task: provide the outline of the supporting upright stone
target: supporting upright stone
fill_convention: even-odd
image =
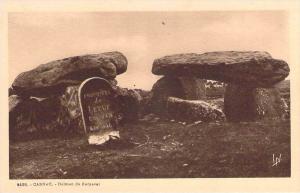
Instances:
[[[45,99],[25,98],[21,98],[15,95],[9,97],[10,104],[9,105],[10,109],[9,114],[9,130],[10,139],[14,140],[29,138],[40,137],[54,135],[60,132],[60,133],[67,132],[70,127],[69,122],[69,117],[61,106],[58,97],[53,97]]]
[[[157,81],[153,86],[152,90],[153,94],[152,103],[153,112],[157,113],[158,114],[165,114],[167,101],[169,97],[176,97],[188,100],[196,100],[205,99],[206,97],[205,85],[205,81],[194,77],[181,77],[165,76]]]
[[[182,87],[183,93],[183,99],[192,100],[206,99],[206,93],[205,82],[207,81],[198,78],[192,77],[178,77],[179,80]]]
[[[283,100],[282,100],[278,91],[276,88],[258,88],[242,86],[237,85],[233,84],[228,84],[226,88],[224,100],[224,112],[228,121],[252,121],[264,118],[279,118],[283,117],[286,112],[286,105]]]

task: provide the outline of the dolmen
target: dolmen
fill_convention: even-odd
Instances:
[[[201,100],[205,99],[205,94],[197,94],[198,97],[188,97],[188,95],[183,95],[180,79],[196,80],[200,83],[202,79],[221,81],[227,84],[224,100],[224,112],[228,121],[252,121],[264,118],[278,118],[282,117],[285,111],[285,105],[274,85],[283,80],[289,75],[290,70],[288,65],[285,61],[272,58],[270,54],[266,52],[254,51],[225,51],[221,52],[209,52],[201,54],[192,53],[171,55],[154,60],[152,69],[152,73],[156,75],[161,75],[165,76],[156,82],[153,87],[153,104],[158,104],[153,111],[166,113],[167,109],[168,97],[178,97],[187,100]],[[197,93],[204,86],[197,84],[200,86],[190,86],[191,92]],[[171,86],[172,88],[165,88]]]
[[[119,94],[121,89],[117,85],[116,76],[126,71],[127,67],[127,59],[121,52],[107,52],[105,53],[79,56],[71,57],[42,64],[31,70],[20,74],[16,78],[9,89],[9,115],[10,139],[14,139],[31,137],[36,133],[41,138],[44,134],[46,138],[49,134],[65,132],[70,133],[84,133],[84,124],[82,120],[82,115],[80,107],[78,95],[79,87],[83,81],[92,77],[102,78],[114,89],[115,97],[119,100],[125,97],[129,98],[134,96],[126,90]],[[122,109],[115,110],[120,112],[120,117]]]

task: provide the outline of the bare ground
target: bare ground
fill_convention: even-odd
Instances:
[[[183,125],[178,123],[164,122],[151,123],[147,122],[139,122],[122,126],[120,130],[122,139],[117,143],[109,144],[103,147],[89,146],[83,136],[62,136],[49,139],[30,140],[10,143],[10,179],[48,179],[121,178],[183,178],[206,177],[290,177],[290,121],[273,121],[231,123],[225,122],[203,123],[196,125]],[[273,154],[277,157],[281,156],[281,161],[277,166],[273,166]]]

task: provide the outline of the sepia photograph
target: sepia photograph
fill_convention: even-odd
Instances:
[[[269,177],[291,177],[290,79],[287,12],[277,11],[213,11],[177,12],[88,12],[81,13],[69,12],[50,13],[28,12],[9,12],[8,17],[9,100],[9,179],[106,179],[151,178],[218,178]]]
[[[126,0],[62,0],[58,2],[47,0],[4,0],[0,5],[0,114],[0,193],[23,192],[79,192],[131,193],[236,192],[300,192],[300,104],[299,100],[300,70],[300,0],[209,1],[159,0],[148,1]]]

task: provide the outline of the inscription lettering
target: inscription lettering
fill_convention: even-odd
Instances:
[[[85,94],[84,97],[85,98],[91,98],[98,97],[107,96],[111,95],[111,92],[106,90],[104,90],[102,91],[94,92]]]
[[[106,80],[99,78],[92,78],[85,81],[80,87],[80,98],[82,110],[85,129],[87,133],[99,131],[104,130],[111,130],[116,127],[114,119],[116,115],[115,114],[114,107],[116,102],[113,96],[112,98],[113,91],[110,85]]]
[[[110,109],[110,105],[108,104],[106,105],[92,106],[88,106],[88,111],[93,114],[94,112],[94,114],[97,113],[105,111],[109,111]]]

